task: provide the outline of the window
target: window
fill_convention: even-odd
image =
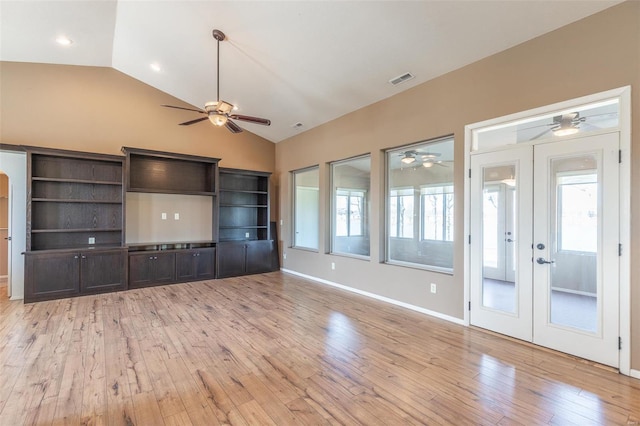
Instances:
[[[453,226],[454,214],[453,204],[454,202],[452,185],[441,185],[422,188],[421,193],[421,217],[422,239],[425,240],[448,241],[453,241],[453,236],[454,230]]]
[[[317,250],[319,241],[319,169],[317,166],[312,168],[292,172],[294,192],[294,223],[293,246],[297,247]]]
[[[397,189],[391,191],[389,208],[390,222],[389,230],[390,236],[400,238],[413,238],[414,234],[414,192],[412,187],[407,189]]]
[[[557,176],[558,218],[558,232],[557,239],[560,250],[596,253],[598,240],[598,189],[597,176],[595,172],[561,176]]]
[[[368,219],[369,215],[369,207],[368,196],[370,188],[370,171],[371,163],[370,156],[365,156],[337,162],[331,164],[332,200],[332,234],[331,253],[347,254],[363,256],[369,256],[370,252]]]
[[[386,151],[387,180],[386,217],[387,234],[385,251],[387,263],[408,264],[441,271],[451,272],[453,265],[454,212],[453,159],[453,138],[445,138]]]

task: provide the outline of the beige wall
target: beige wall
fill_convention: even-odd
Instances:
[[[464,125],[628,85],[632,85],[633,141],[640,141],[640,1],[625,3],[450,73],[277,144],[276,149],[276,171],[280,196],[281,242],[287,254],[283,267],[292,270],[391,298],[460,319],[464,315],[463,262],[463,239],[459,233],[455,243],[454,275],[442,274],[383,264],[384,254],[382,229],[383,195],[383,149],[451,134],[455,136],[456,229],[463,229],[464,133]],[[327,237],[323,234],[319,253],[289,248],[291,241],[290,171],[320,163],[321,189],[328,188],[328,176],[326,163],[368,152],[372,153],[372,174],[371,261],[328,255]],[[632,262],[632,369],[640,368],[640,263]],[[639,198],[635,187],[632,191],[632,260],[640,248]],[[321,194],[320,228],[326,230],[329,224],[327,191]],[[632,182],[639,182],[640,149],[632,152]],[[438,294],[431,294],[428,289],[431,282],[438,284]],[[336,262],[336,270],[331,270],[330,262]]]

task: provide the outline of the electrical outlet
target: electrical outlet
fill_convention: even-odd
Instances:
[[[174,220],[179,220],[180,218],[179,213],[174,213]]]
[[[283,223],[283,219],[280,219],[280,224],[282,227]]]
[[[248,232],[245,233],[245,238],[248,238],[246,239],[250,238],[250,233]]]
[[[287,258],[287,254],[285,253],[283,253],[283,259],[286,259]]]
[[[431,293],[435,294],[437,291],[437,287],[435,283],[431,283],[430,285],[430,289]]]
[[[95,244],[95,237],[89,237],[88,240],[88,244]]]
[[[334,270],[335,270],[335,263],[333,262],[331,262],[331,269]]]
[[[166,220],[167,218],[167,213],[163,213],[165,212],[161,213],[161,218],[162,220]]]

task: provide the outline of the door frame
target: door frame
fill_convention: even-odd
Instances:
[[[464,183],[464,278],[464,325],[470,326],[470,315],[469,310],[471,289],[470,264],[471,260],[470,245],[470,222],[471,218],[470,203],[471,196],[470,189],[471,179],[469,175],[474,134],[477,130],[490,127],[507,125],[512,122],[600,101],[618,98],[620,110],[618,127],[606,129],[601,133],[608,133],[612,131],[619,131],[621,156],[619,188],[619,236],[622,249],[619,259],[619,277],[620,283],[619,306],[619,331],[622,345],[619,354],[619,370],[621,374],[640,377],[640,372],[632,371],[630,342],[631,338],[631,297],[630,274],[631,182],[631,85],[602,92],[496,118],[471,124],[465,126],[464,161],[465,178]],[[501,149],[509,149],[508,145]]]

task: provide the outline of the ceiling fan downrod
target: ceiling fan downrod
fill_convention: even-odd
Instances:
[[[220,70],[219,72],[220,66],[219,45],[220,41],[224,41],[226,38],[225,34],[221,31],[215,28],[212,32],[213,37],[217,40],[217,96],[217,101],[219,104],[220,98],[219,94],[220,76]]]

